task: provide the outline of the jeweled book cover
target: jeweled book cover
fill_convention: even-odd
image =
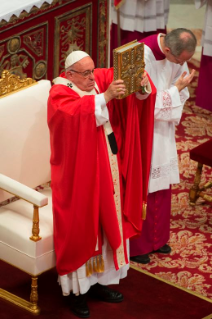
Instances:
[[[113,50],[113,56],[114,76],[114,80],[120,79],[124,80],[126,87],[126,93],[119,96],[118,98],[121,99],[129,95],[142,89],[140,85],[142,74],[143,76],[145,66],[144,59],[144,43],[137,42],[137,40],[128,43]]]

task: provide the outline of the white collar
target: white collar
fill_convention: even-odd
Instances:
[[[62,77],[58,77],[54,79],[53,82],[56,86],[56,84],[61,84],[69,87],[73,90],[81,97],[83,97],[85,95],[95,95],[97,94],[96,91],[96,89],[99,94],[100,91],[97,84],[96,83],[95,81],[95,89],[93,89],[89,92],[80,90],[78,87],[67,79]]]

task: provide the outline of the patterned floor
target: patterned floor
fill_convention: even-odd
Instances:
[[[147,265],[140,265],[132,262],[132,265],[153,275],[184,288],[188,289],[212,300],[212,209],[212,205],[199,198],[195,207],[190,206],[188,198],[189,190],[193,184],[194,176],[196,171],[197,163],[191,160],[190,161],[189,150],[208,140],[212,137],[212,113],[195,106],[195,90],[197,86],[199,61],[192,60],[190,66],[197,69],[195,78],[190,87],[190,99],[186,103],[180,125],[176,128],[176,136],[179,159],[180,175],[181,179],[180,184],[172,186],[172,205],[171,228],[170,239],[169,243],[172,248],[171,255],[150,254],[151,262]],[[212,168],[204,166],[202,177],[202,183],[212,179]],[[212,191],[209,191],[211,195]]]

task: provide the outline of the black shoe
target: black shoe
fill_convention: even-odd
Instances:
[[[167,254],[171,252],[171,247],[167,244],[165,244],[165,245],[158,249],[158,250],[152,252],[154,253],[157,252],[155,253],[160,253]]]
[[[71,296],[70,308],[73,314],[81,318],[86,318],[90,317],[90,314],[88,306],[86,300],[87,294],[82,294],[77,296],[73,294]]]
[[[97,283],[93,287],[92,285],[89,291],[89,295],[94,298],[105,302],[114,303],[118,303],[123,301],[123,295],[119,292],[112,289],[106,286],[101,285]]]
[[[142,254],[144,255],[139,255],[131,257],[130,258],[131,261],[143,264],[146,264],[150,262],[150,258],[149,258],[148,254]]]

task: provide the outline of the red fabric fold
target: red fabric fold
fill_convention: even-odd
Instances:
[[[120,175],[123,193],[122,200],[122,208],[124,216],[124,226],[125,238],[136,237],[140,235],[143,221],[142,218],[142,213],[143,203],[147,201],[148,185],[151,160],[153,138],[154,118],[154,112],[156,93],[155,87],[150,78],[149,79],[152,89],[152,93],[146,100],[138,100],[134,93],[125,98],[120,100],[116,99],[112,100],[108,105],[110,120],[117,142],[119,151],[117,155],[118,156]],[[109,84],[113,79],[113,68],[109,69],[95,70],[95,79],[99,86],[101,92],[104,92],[107,88]],[[103,71],[105,75],[103,81],[101,80]]]
[[[81,98],[69,88],[63,85],[56,85],[52,87],[48,103],[48,123],[50,131],[51,147],[51,161],[52,180],[54,229],[54,240],[57,259],[57,269],[59,274],[63,275],[75,270],[81,266],[91,257],[95,254],[95,249],[100,221],[107,235],[110,245],[114,250],[118,248],[121,240],[120,235],[113,197],[113,187],[104,133],[101,126],[97,129],[94,112],[94,96],[88,96]]]

